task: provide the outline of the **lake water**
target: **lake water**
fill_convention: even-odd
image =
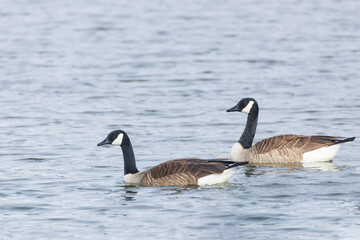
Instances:
[[[344,145],[332,163],[302,167],[242,166],[227,184],[198,188],[172,187],[130,187],[123,184],[123,163],[120,147],[96,147],[112,129],[126,130],[132,140],[139,170],[143,170],[167,160],[185,157],[211,158],[229,157],[232,144],[239,138],[246,121],[246,114],[224,112],[244,97],[255,97],[260,105],[259,123],[255,141],[279,134],[318,134],[360,137],[360,42],[359,1],[214,1],[103,1],[97,0],[65,1],[23,1],[1,0],[0,5],[0,158],[0,239],[273,239],[360,239],[360,139]]]

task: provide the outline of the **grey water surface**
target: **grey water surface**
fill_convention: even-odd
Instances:
[[[247,166],[239,168],[236,174],[226,184],[198,188],[176,187],[134,187],[123,184],[123,163],[120,147],[96,147],[112,129],[126,130],[132,140],[139,170],[143,170],[167,160],[185,157],[209,158],[228,157],[233,143],[239,138],[246,121],[246,114],[224,112],[244,97],[255,97],[260,105],[259,123],[255,141],[285,133],[360,137],[360,1],[309,1],[254,1],[250,0],[208,1],[124,1],[98,0],[62,1],[0,0],[0,239],[292,239],[360,239],[360,139],[345,144],[332,162],[301,167],[287,166]]]

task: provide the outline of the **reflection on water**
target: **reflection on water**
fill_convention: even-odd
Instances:
[[[125,193],[125,197],[124,195],[125,201],[133,201],[137,199],[135,197],[137,193],[136,191],[131,191],[127,190]]]
[[[245,174],[248,177],[256,176],[271,173],[277,174],[286,173],[290,173],[302,171],[304,170],[299,166],[294,165],[294,166],[285,165],[281,164],[282,165],[266,164],[263,164],[259,165],[252,165],[246,169]]]
[[[259,175],[269,173],[290,173],[309,170],[311,169],[321,171],[339,171],[339,169],[336,164],[335,164],[331,161],[327,161],[329,162],[322,162],[300,163],[288,163],[272,164],[274,163],[268,164],[258,164],[254,165],[254,164],[249,165],[248,169],[245,171],[245,175],[249,177],[256,175]]]
[[[136,196],[138,193],[137,188],[138,190],[138,186],[128,185],[124,184],[126,185],[120,185],[116,187],[117,188],[109,192],[109,196],[115,200],[120,203],[124,200],[127,201],[134,201],[136,200]]]
[[[305,163],[302,165],[306,168],[309,168],[322,171],[338,171],[340,170],[336,164],[331,161],[327,162],[317,162]]]
[[[197,186],[199,185],[178,186],[156,187],[143,187],[139,185],[138,186],[130,185],[125,185],[119,186],[119,188],[113,192],[117,194],[119,194],[120,193],[123,198],[127,201],[132,201],[136,200],[136,193],[137,195],[139,189],[141,188],[150,189],[156,189],[155,191],[159,190],[160,191],[165,192],[165,195],[176,195],[191,191],[204,189],[219,190],[229,189],[238,187],[238,184],[231,183],[231,181],[223,183],[214,185]]]
[[[182,193],[196,189],[200,188],[198,187],[200,186],[187,186],[183,187],[167,187],[161,188],[161,190],[167,192],[164,194],[169,195],[175,195],[182,194]]]
[[[136,201],[137,189],[139,187],[131,185],[126,185],[124,186],[123,187],[124,191],[126,191],[122,194],[123,196],[125,201],[135,201],[135,199]]]

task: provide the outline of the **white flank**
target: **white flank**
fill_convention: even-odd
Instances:
[[[236,142],[233,146],[231,150],[231,160],[233,161],[240,162],[244,162],[246,161],[245,156],[246,151],[239,142]]]
[[[124,176],[124,182],[127,183],[132,183],[136,184],[140,183],[140,177],[139,173],[131,174],[130,173],[125,175]]]
[[[250,101],[247,105],[241,112],[243,113],[247,113],[247,115],[250,111],[254,103],[254,101]]]
[[[329,146],[320,148],[303,154],[303,163],[315,162],[324,161],[329,161],[334,158],[334,157],[337,153],[342,145],[343,144],[337,144]]]
[[[122,143],[123,138],[123,134],[121,132],[117,137],[111,144],[114,145],[119,145],[119,147]]]
[[[234,167],[224,171],[223,173],[219,174],[213,174],[203,177],[198,180],[198,185],[208,185],[217,184],[225,182],[235,173],[236,169],[236,167]]]

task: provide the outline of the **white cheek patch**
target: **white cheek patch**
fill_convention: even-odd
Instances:
[[[123,138],[123,134],[121,134],[123,133],[119,134],[115,140],[110,144],[114,145],[121,145],[122,143]]]
[[[250,111],[254,103],[254,101],[250,101],[247,105],[241,112],[243,113],[247,113],[247,115]]]

